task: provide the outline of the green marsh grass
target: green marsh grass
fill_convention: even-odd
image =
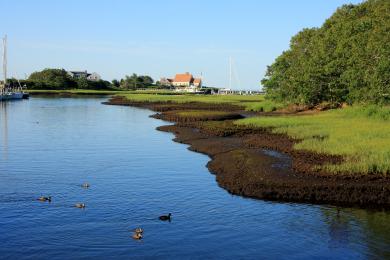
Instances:
[[[130,101],[139,102],[165,102],[182,103],[195,102],[206,103],[223,104],[227,104],[236,105],[244,107],[247,111],[262,111],[266,112],[275,110],[282,107],[281,105],[264,99],[264,95],[205,95],[183,94],[174,95],[156,94],[157,95],[149,94],[136,94],[138,95],[130,94],[119,95],[123,96]]]
[[[303,140],[295,145],[294,149],[303,149],[321,153],[337,155],[341,155],[345,157],[345,162],[339,165],[328,165],[324,166],[326,170],[335,173],[352,173],[373,174],[377,173],[387,175],[390,173],[390,107],[368,106],[359,106],[323,112],[314,115],[294,116],[266,117],[255,117],[236,121],[236,124],[254,127],[271,127],[273,132],[287,134],[293,138]]]

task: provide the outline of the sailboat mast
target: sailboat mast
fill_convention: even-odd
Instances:
[[[232,87],[232,59],[233,58],[229,57],[229,89],[233,88]]]
[[[7,81],[7,35],[5,35],[3,39],[3,68],[4,80],[4,84],[3,89],[6,85]]]

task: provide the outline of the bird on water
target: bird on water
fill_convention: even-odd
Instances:
[[[134,231],[133,235],[132,236],[133,239],[138,240],[142,239],[143,237],[143,229],[139,227],[137,227]]]
[[[49,201],[47,202],[51,202],[51,196],[47,197],[46,196],[42,196],[37,199],[38,200],[44,202]]]
[[[133,239],[138,240],[142,239],[143,237],[144,236],[140,233],[136,233],[136,231],[132,236]]]
[[[88,183],[83,183],[81,186],[84,188],[89,188],[90,186],[90,184]]]
[[[86,207],[85,203],[76,203],[75,206],[77,208],[85,208]]]
[[[142,234],[143,233],[143,229],[139,227],[137,227],[134,231],[135,233],[139,233]]]
[[[171,213],[167,214],[169,215],[163,215],[159,217],[160,220],[165,221],[169,220],[170,222],[171,218]]]

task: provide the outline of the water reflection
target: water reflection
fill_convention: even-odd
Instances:
[[[362,229],[362,233],[364,234],[364,238],[367,244],[367,248],[369,252],[370,256],[374,256],[380,259],[390,259],[390,212],[386,211],[382,211],[380,212],[376,211],[362,210],[356,209],[351,212],[352,217],[358,222]]]
[[[126,258],[166,258],[275,259],[343,259],[390,258],[390,213],[317,205],[267,202],[230,196],[215,183],[215,176],[210,174],[205,166],[209,158],[203,155],[187,151],[185,146],[171,141],[172,135],[154,130],[163,122],[147,117],[153,112],[129,107],[101,106],[102,99],[48,98],[33,98],[26,102],[0,103],[0,153],[9,158],[0,161],[0,259]],[[145,230],[144,240],[140,243],[132,240],[129,230],[139,226]],[[171,223],[162,223],[157,217],[170,212],[175,216]],[[44,195],[53,196],[53,203],[39,203],[36,198]],[[85,202],[88,206],[84,211],[77,210],[72,206],[78,202]],[[83,189],[79,186],[83,181],[91,184],[91,189]]]
[[[329,235],[330,240],[329,240],[328,244],[330,248],[336,248],[343,247],[349,244],[349,236],[351,227],[347,215],[343,213],[340,208],[327,208],[329,209],[324,209],[325,221],[328,225]]]
[[[1,133],[1,145],[0,145],[2,152],[2,157],[4,160],[7,159],[8,143],[8,126],[7,107],[7,102],[0,102],[0,121],[1,127],[0,125]]]
[[[328,247],[331,249],[335,249],[349,247],[353,247],[357,244],[366,248],[366,253],[368,257],[378,257],[382,259],[390,259],[390,212],[386,211],[372,211],[363,209],[359,209],[331,207],[332,208],[322,208],[321,210],[324,217],[324,222],[327,224],[329,236]]]

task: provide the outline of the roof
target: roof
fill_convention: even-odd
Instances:
[[[70,73],[77,74],[90,74],[86,71],[69,71]]]
[[[174,79],[166,78],[160,78],[160,82],[172,82],[173,80]]]
[[[199,78],[195,78],[194,81],[194,83],[201,83],[201,79]]]
[[[188,73],[180,74],[176,74],[174,80],[172,81],[177,82],[191,82],[193,78],[192,74],[191,74],[187,72]]]

